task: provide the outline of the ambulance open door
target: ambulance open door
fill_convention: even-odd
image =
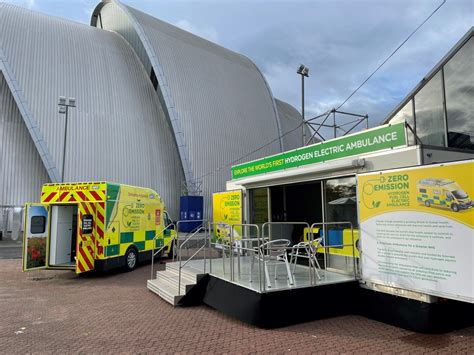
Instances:
[[[90,271],[95,268],[95,250],[94,235],[95,229],[101,228],[97,224],[94,213],[98,207],[95,203],[84,203],[79,204],[77,223],[76,231],[77,230],[76,250],[74,251],[75,265],[75,272],[78,274]]]
[[[25,271],[37,269],[45,269],[48,264],[48,255],[50,216],[50,206],[46,205],[31,203],[25,205],[25,215],[23,249],[23,259],[22,270]]]

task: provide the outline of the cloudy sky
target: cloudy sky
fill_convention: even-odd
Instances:
[[[443,0],[346,0],[288,1],[250,0],[246,1],[122,0],[127,4],[251,58],[264,73],[272,89],[274,96],[290,103],[300,110],[301,103],[300,77],[296,73],[297,64],[303,63],[310,68],[310,77],[306,81],[306,118],[312,117],[340,104]],[[467,31],[474,23],[474,0],[448,0],[441,8],[342,109],[347,111],[369,115],[372,125],[378,124],[411,90]],[[90,0],[10,0],[9,2],[38,11],[88,24],[91,13],[97,2]]]

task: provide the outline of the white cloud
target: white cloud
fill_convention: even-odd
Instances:
[[[218,34],[215,28],[211,26],[201,26],[203,27],[196,26],[191,23],[187,20],[183,19],[176,21],[175,25],[180,28],[184,30],[194,34],[200,37],[202,37],[212,42],[218,43]]]

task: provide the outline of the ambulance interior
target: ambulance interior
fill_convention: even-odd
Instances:
[[[358,225],[356,195],[356,180],[354,176],[292,184],[281,185],[250,190],[249,212],[250,216],[250,223],[261,224],[270,221],[275,223],[270,226],[271,239],[288,239],[292,246],[304,240],[304,229],[308,227],[298,223],[305,222],[309,224],[327,222],[324,231],[322,224],[313,227],[314,239],[321,238],[323,243],[328,246],[334,246],[334,249],[319,249],[318,256],[325,267],[353,273],[352,247],[341,247],[352,240],[351,223],[354,230],[354,240],[357,240],[357,234]],[[335,248],[344,249],[346,255],[339,255],[332,252]],[[295,224],[277,224],[280,222],[295,222]]]
[[[77,223],[78,209],[77,205],[51,205],[51,212],[50,242],[49,259],[49,265],[52,266],[72,267],[76,265],[75,258],[76,254],[77,232]]]

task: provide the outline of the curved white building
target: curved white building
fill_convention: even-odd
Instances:
[[[39,199],[40,187],[43,183],[60,181],[64,170],[64,181],[83,181],[106,180],[154,188],[165,201],[173,217],[177,217],[179,196],[187,189],[190,193],[202,192],[208,203],[213,192],[225,189],[225,181],[230,179],[230,169],[227,165],[243,157],[247,161],[301,145],[301,134],[283,134],[300,124],[299,112],[287,104],[275,100],[265,79],[253,62],[245,57],[115,1],[103,1],[96,6],[89,26],[41,14],[7,4],[0,5],[0,205],[18,205]],[[58,113],[58,96],[76,97],[77,107],[69,109],[66,145],[65,166],[62,166],[66,117]],[[252,155],[247,154],[272,141]]]

